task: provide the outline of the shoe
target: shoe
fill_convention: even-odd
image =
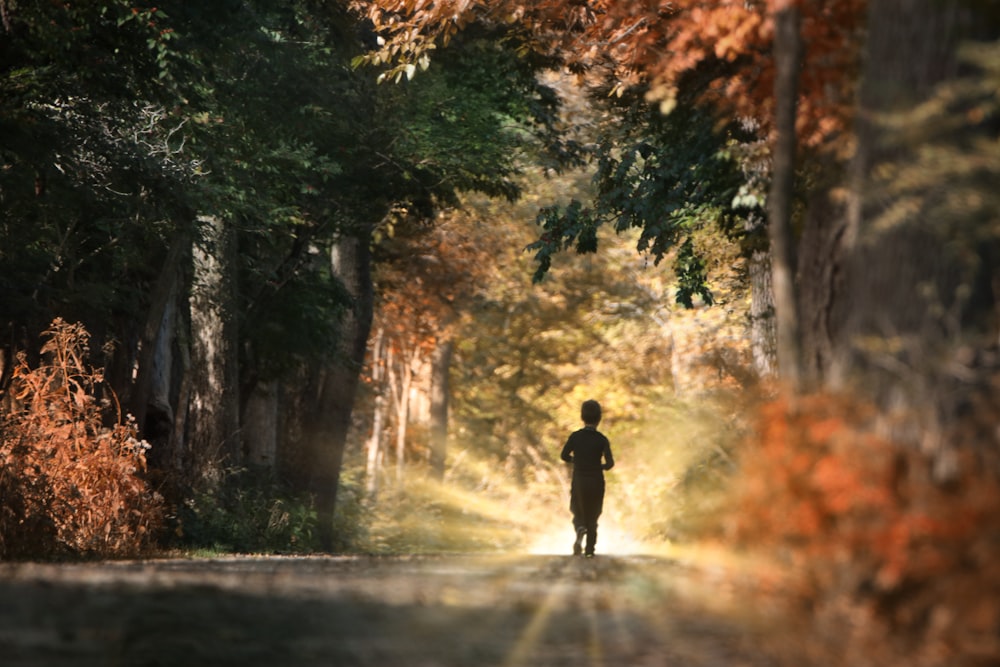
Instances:
[[[595,556],[596,555],[592,552],[587,552],[585,555],[586,558],[594,558]]]
[[[574,556],[578,556],[582,554],[582,542],[585,535],[585,529],[578,529],[575,542],[574,542],[572,551]]]

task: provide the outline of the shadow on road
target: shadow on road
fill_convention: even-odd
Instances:
[[[387,558],[357,557],[251,557],[210,560],[173,560],[75,565],[6,564],[0,567],[0,653],[4,666],[121,665],[126,666],[325,665],[351,666],[570,665],[647,665],[724,666],[769,664],[751,651],[740,622],[709,604],[717,592],[703,586],[692,587],[683,569],[666,560],[648,557],[602,557],[585,559],[556,556],[439,556]]]

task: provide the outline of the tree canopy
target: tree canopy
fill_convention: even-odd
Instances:
[[[774,64],[770,47],[774,33],[774,13],[790,1],[745,2],[736,0],[707,4],[695,0],[600,2],[577,3],[552,0],[488,2],[477,0],[426,2],[419,0],[364,0],[353,4],[368,17],[385,44],[370,60],[391,65],[390,71],[411,72],[468,25],[479,23],[510,25],[523,37],[524,48],[560,60],[575,71],[592,71],[609,80],[615,95],[641,85],[647,89],[647,98],[667,111],[676,107],[683,78],[710,66],[718,72],[703,94],[706,100],[730,108],[734,113],[756,119],[768,134],[773,118]],[[801,4],[803,40],[807,46],[802,63],[804,76],[798,124],[805,145],[834,149],[849,120],[866,3],[862,0],[835,2],[831,0],[804,0]]]

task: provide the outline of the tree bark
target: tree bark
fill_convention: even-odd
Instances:
[[[430,461],[432,473],[437,480],[443,480],[447,455],[448,414],[450,394],[449,377],[450,367],[454,344],[451,339],[438,341],[433,353],[431,367],[430,428]]]
[[[857,148],[847,176],[847,199],[836,219],[811,211],[809,224],[815,257],[825,257],[828,269],[810,276],[808,284],[823,284],[813,292],[817,335],[809,338],[809,352],[826,387],[866,396],[887,416],[887,433],[893,440],[941,454],[937,461],[946,460],[946,427],[960,409],[965,391],[954,373],[956,352],[977,347],[953,321],[962,310],[963,263],[948,241],[958,220],[941,221],[929,213],[934,194],[913,193],[903,202],[883,175],[918,161],[921,146],[906,138],[908,114],[933,94],[939,83],[953,81],[961,75],[955,54],[960,40],[978,29],[963,3],[927,2],[920,0],[871,0],[855,127]],[[817,205],[837,212],[828,199],[820,198]]]
[[[766,247],[753,247],[747,260],[750,285],[751,301],[749,312],[751,355],[754,370],[759,378],[764,379],[777,377],[777,361],[774,295],[772,286],[771,263],[770,255]],[[763,234],[764,221],[760,215],[753,214],[746,224],[748,234]]]
[[[415,367],[419,360],[419,350],[414,350],[407,352],[401,349],[398,353],[387,358],[387,369],[388,381],[394,401],[396,416],[396,483],[401,489],[404,478],[405,464],[405,452],[406,440],[410,418],[410,391],[413,382]]]
[[[787,3],[775,13],[774,59],[775,63],[775,125],[772,182],[768,198],[768,226],[771,249],[772,285],[775,305],[778,371],[780,379],[794,392],[801,386],[801,355],[797,301],[794,278],[793,238],[791,224],[791,206],[794,184],[796,141],[795,127],[801,50],[800,11],[794,3]]]
[[[838,342],[828,372],[833,385],[842,386],[863,368],[866,383],[877,381],[876,396],[893,391],[901,378],[874,370],[892,362],[884,356],[885,349],[874,349],[864,341],[896,339],[899,343],[918,346],[910,354],[926,355],[930,341],[940,335],[929,294],[941,295],[948,292],[949,270],[940,239],[919,210],[890,227],[874,224],[894,203],[885,192],[872,189],[873,173],[878,166],[913,159],[911,151],[893,141],[893,129],[885,122],[890,113],[909,110],[928,97],[936,83],[955,76],[956,27],[958,10],[954,3],[930,3],[919,0],[873,0],[870,5],[869,30],[857,117],[857,151],[850,170],[850,200],[846,214],[842,248],[844,281],[835,297],[832,337]]]
[[[220,481],[225,465],[240,465],[237,335],[237,324],[235,314],[236,284],[235,274],[236,256],[235,237],[232,229],[217,216],[199,216],[200,235],[193,245],[193,281],[190,298],[191,350],[191,380],[188,439],[192,452],[194,478],[211,485]]]
[[[142,435],[146,438],[151,430],[146,419],[157,370],[169,369],[169,363],[154,363],[158,351],[162,357],[164,350],[163,342],[165,337],[171,337],[173,321],[168,312],[171,301],[176,298],[176,286],[183,270],[182,263],[190,249],[190,235],[182,232],[177,234],[169,248],[153,291],[150,307],[145,320],[141,334],[135,378],[132,385],[128,402],[128,409],[135,419]]]
[[[342,282],[352,296],[353,304],[342,320],[338,345],[334,359],[324,371],[321,378],[315,412],[307,438],[308,458],[312,463],[310,487],[316,498],[318,521],[318,535],[321,547],[330,552],[334,546],[334,519],[341,467],[360,375],[362,369],[373,316],[373,288],[371,270],[370,237],[372,227],[366,226],[355,236],[342,236],[331,249],[331,264],[333,272]]]
[[[385,425],[386,408],[385,389],[385,376],[386,350],[384,329],[380,328],[375,336],[371,346],[372,351],[370,364],[372,384],[374,393],[372,427],[370,435],[366,443],[366,495],[371,502],[377,498],[379,483],[379,467],[381,448]]]
[[[842,244],[846,226],[844,202],[835,199],[832,185],[824,185],[811,195],[799,250],[798,274],[800,278],[799,297],[804,381],[809,388],[822,387],[827,377],[833,355],[833,301],[842,281]]]
[[[250,393],[244,412],[242,430],[246,455],[249,464],[263,468],[272,468],[276,466],[279,425],[279,390],[277,381],[272,380],[265,382],[257,382]]]

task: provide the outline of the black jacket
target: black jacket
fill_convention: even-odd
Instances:
[[[603,470],[610,470],[614,465],[614,460],[608,439],[594,427],[588,426],[571,434],[561,452],[561,460],[574,463],[573,477],[603,477]]]

